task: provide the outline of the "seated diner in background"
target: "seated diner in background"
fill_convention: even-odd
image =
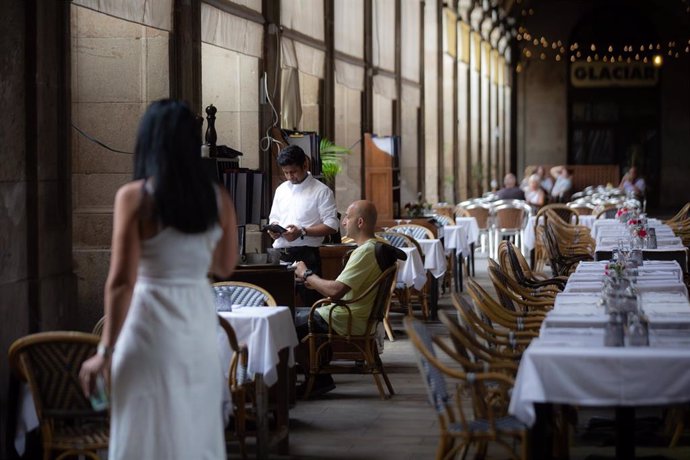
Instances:
[[[497,192],[497,197],[502,200],[509,199],[513,199],[524,200],[525,196],[524,192],[517,185],[517,179],[515,175],[509,172],[504,178],[504,187]]]
[[[551,201],[556,202],[567,202],[570,198],[572,187],[572,170],[563,165],[551,167],[550,174],[556,180],[551,191]]]
[[[622,177],[619,188],[628,195],[634,195],[634,197],[641,201],[644,199],[646,184],[644,178],[638,176],[637,166],[631,166],[626,174]]]
[[[377,211],[373,203],[363,200],[353,202],[348,208],[342,222],[347,236],[357,242],[357,247],[351,254],[341,274],[334,280],[327,280],[314,273],[301,261],[297,262],[295,273],[297,281],[303,283],[306,288],[314,291],[324,297],[347,300],[359,297],[383,273],[375,257],[375,245],[377,241],[374,234],[377,216]],[[345,334],[347,330],[348,311],[344,308],[327,305],[317,309],[312,327],[316,332],[328,332],[329,314],[334,331],[339,334]],[[352,317],[352,334],[357,335],[364,334],[376,292],[372,291],[369,298],[349,306]],[[310,308],[296,308],[295,323],[299,342],[309,334],[308,319]],[[327,393],[336,387],[330,374],[319,374],[311,394],[315,395]],[[309,367],[308,352],[300,346],[297,350],[296,359],[307,374]]]
[[[525,191],[525,198],[526,202],[536,209],[542,207],[545,203],[546,199],[546,195],[540,184],[541,183],[540,178],[537,174],[534,174],[529,177],[528,182],[528,187]]]

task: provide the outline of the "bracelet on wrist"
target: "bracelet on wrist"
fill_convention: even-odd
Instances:
[[[105,358],[107,358],[111,357],[113,352],[113,348],[104,344],[100,343],[99,343],[97,347],[97,349],[96,354]]]

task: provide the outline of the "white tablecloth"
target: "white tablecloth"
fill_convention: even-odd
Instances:
[[[604,325],[608,319],[599,303],[600,292],[574,293],[569,279],[565,292],[557,295],[554,309],[549,312],[542,326],[539,338],[530,343],[521,360],[509,408],[510,413],[531,427],[535,421],[534,403],[556,403],[589,406],[632,406],[657,405],[690,401],[690,304],[685,293],[675,293],[665,288],[658,292],[644,292],[640,294],[642,308],[649,319],[649,347],[604,347]],[[589,274],[593,279],[601,275],[596,269],[603,270],[603,264],[584,264],[580,273],[585,284]],[[674,273],[673,278],[664,282],[672,286],[680,284]]]
[[[522,356],[508,412],[530,426],[535,422],[534,403],[558,403],[591,406],[632,406],[659,405],[690,401],[690,346],[681,343],[677,346],[625,347],[603,347],[603,328],[592,330],[576,329],[570,334],[564,333],[554,338],[535,339]],[[654,344],[651,331],[650,340]]]
[[[468,235],[467,236],[466,226],[460,225],[448,225],[444,227],[444,238],[445,248],[448,253],[454,251],[458,254],[468,255],[470,251],[470,243]]]
[[[436,279],[443,277],[447,269],[447,264],[443,245],[439,239],[427,239],[425,240],[417,240],[424,254],[424,268],[430,272]]]
[[[405,248],[401,248],[407,255],[407,260],[403,261],[399,259],[398,264],[397,282],[405,284],[408,287],[413,287],[418,290],[422,289],[426,282],[426,271],[424,267],[424,264],[418,250],[413,247],[407,247]]]
[[[461,226],[464,228],[467,238],[467,242],[468,246],[473,243],[476,244],[479,240],[479,229],[477,221],[475,217],[455,217],[456,225]]]
[[[237,337],[238,343],[247,345],[248,351],[248,359],[247,372],[249,377],[253,377],[257,374],[262,374],[265,384],[270,387],[278,381],[277,367],[279,362],[279,351],[285,348],[289,349],[289,366],[294,366],[294,357],[293,348],[298,345],[298,341],[291,313],[288,307],[241,307],[233,306],[233,312],[219,312],[219,314],[231,324]],[[227,365],[230,361],[231,353],[225,332],[220,329],[219,334],[219,350],[220,358],[227,373]]]

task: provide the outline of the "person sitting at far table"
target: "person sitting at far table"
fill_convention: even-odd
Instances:
[[[381,275],[382,271],[376,259],[375,249],[377,241],[374,234],[377,216],[377,211],[373,203],[360,199],[349,206],[343,219],[343,224],[347,237],[351,238],[357,243],[357,247],[351,254],[343,270],[336,280],[327,280],[316,274],[302,261],[296,262],[295,275],[298,282],[303,282],[305,287],[323,297],[347,300],[358,298]],[[347,333],[348,311],[344,308],[326,304],[316,310],[312,327],[315,332],[328,332],[328,320],[331,309],[335,309],[331,316],[331,323],[336,333],[343,335]],[[349,305],[352,316],[352,335],[361,335],[365,332],[376,292],[374,289],[367,298],[358,303]],[[309,334],[308,319],[310,308],[298,308],[295,313],[295,324],[298,337],[300,341]],[[311,394],[316,395],[324,394],[336,387],[330,374],[319,374]],[[309,368],[309,354],[298,346],[297,361],[306,372]]]
[[[638,176],[638,172],[636,166],[631,166],[626,174],[622,177],[619,188],[629,195],[634,195],[636,199],[642,200],[644,197],[646,186],[645,180],[641,177]]]
[[[497,197],[500,199],[513,199],[524,200],[525,196],[524,192],[517,185],[517,179],[515,175],[509,172],[504,178],[504,188],[500,189],[497,193]]]
[[[545,204],[545,193],[540,184],[540,177],[536,174],[532,174],[528,180],[528,187],[525,193],[525,198],[526,202],[535,208],[539,208]]]
[[[551,190],[551,197],[553,202],[567,202],[570,197],[572,188],[572,170],[563,165],[552,167],[550,171],[551,176],[556,180]]]

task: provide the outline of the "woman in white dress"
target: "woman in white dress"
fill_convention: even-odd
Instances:
[[[97,353],[83,364],[80,377],[85,394],[91,394],[97,375],[103,375],[111,381],[111,421],[109,459],[226,459],[222,417],[223,374],[218,357],[216,337],[217,320],[212,292],[206,275],[210,271],[222,277],[230,277],[237,259],[236,217],[227,191],[213,185],[203,171],[200,158],[201,130],[195,115],[182,102],[164,100],[152,103],[140,122],[135,153],[135,180],[121,187],[115,197],[111,263],[105,290],[105,325]]]

